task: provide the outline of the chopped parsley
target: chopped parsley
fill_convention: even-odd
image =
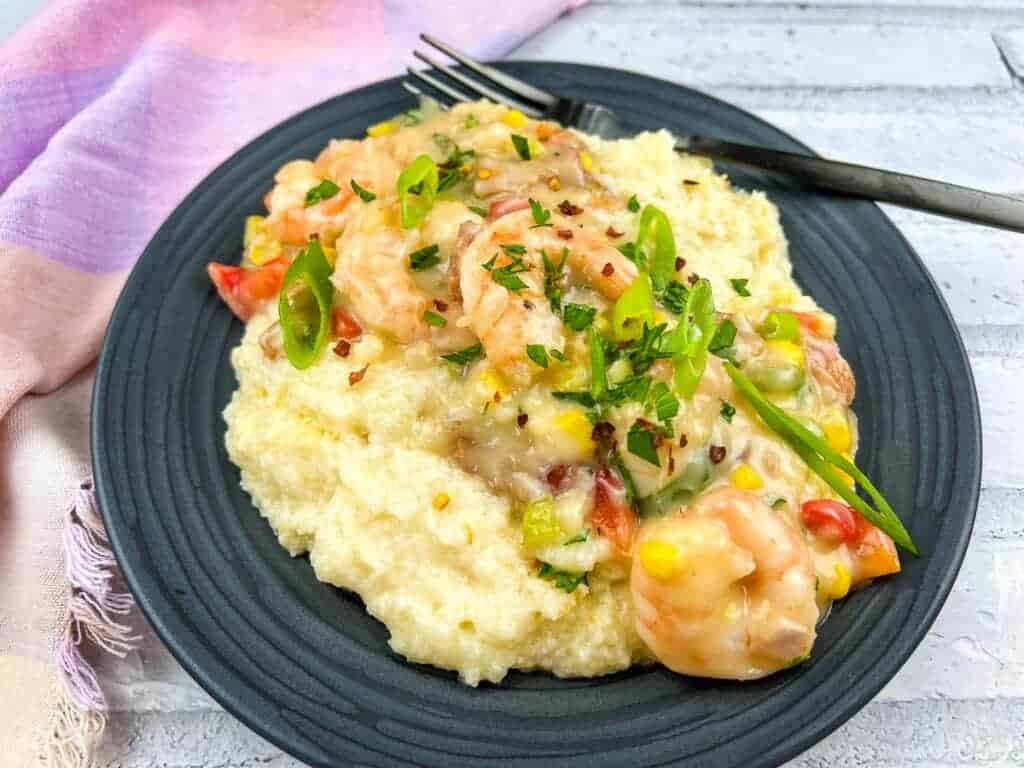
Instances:
[[[646,257],[642,250],[637,248],[635,243],[628,242],[616,247],[618,251],[631,261],[636,264],[641,271],[646,270]]]
[[[531,159],[531,156],[528,138],[518,134],[511,134],[511,140],[517,154],[521,160],[527,161]]]
[[[749,280],[745,278],[733,278],[729,281],[737,295],[744,297],[748,297],[751,295],[747,287]]]
[[[512,244],[503,244],[499,247],[509,256],[520,255],[525,255],[526,251],[526,247],[520,244],[510,243]]]
[[[733,418],[736,413],[736,408],[729,402],[723,400],[720,410],[720,415],[726,422],[731,423]]]
[[[634,193],[629,199],[627,203],[627,207],[630,212],[639,212],[641,207],[636,195]]]
[[[422,271],[430,268],[440,263],[439,248],[438,244],[432,244],[410,253],[410,266],[413,271]]]
[[[357,183],[355,179],[351,179],[350,182],[351,187],[355,193],[359,196],[362,201],[368,203],[376,199],[376,194],[364,188]]]
[[[489,214],[488,208],[482,206],[472,205],[467,205],[468,209],[483,218],[487,218]]]
[[[483,349],[481,343],[476,343],[461,350],[440,356],[446,361],[455,365],[464,366],[484,356]]]
[[[304,203],[304,207],[309,207],[322,201],[331,198],[340,191],[340,187],[335,183],[328,179],[324,179],[321,183],[316,186],[309,189],[306,193]]]
[[[484,270],[490,272],[493,281],[499,285],[514,293],[527,288],[527,285],[517,274],[529,271],[529,267],[524,263],[521,256],[515,255],[509,263],[500,267],[493,267],[497,256],[493,257],[487,262],[480,265]]]
[[[558,349],[553,348],[549,350],[550,356],[554,359],[560,361],[558,362],[567,363],[569,359]]]
[[[634,373],[642,373],[647,371],[656,360],[673,357],[670,347],[670,337],[665,335],[667,324],[662,323],[655,326],[653,328],[644,323],[640,337],[631,341],[627,346],[622,349],[622,354],[631,362]]]
[[[733,345],[735,341],[737,330],[733,321],[729,319],[725,319],[719,323],[708,347],[709,352],[725,359],[733,359],[735,351]]]
[[[597,404],[591,392],[579,391],[553,391],[551,394],[555,399],[575,403],[587,408],[592,408]]]
[[[549,221],[551,214],[550,210],[544,208],[539,202],[532,198],[528,198],[534,223],[531,228],[536,228],[546,226],[550,226]]]
[[[649,426],[638,420],[631,426],[627,436],[627,447],[629,452],[655,466],[661,467],[657,451],[656,444],[657,435]]]
[[[526,347],[528,357],[536,364],[542,368],[547,368],[549,364],[547,353],[543,345],[537,344],[528,344]]]
[[[447,159],[438,165],[439,175],[437,191],[441,192],[467,177],[467,172],[463,167],[466,161],[475,155],[475,149],[460,149],[451,138],[441,133],[435,133],[431,136],[439,149],[447,154]]]
[[[585,528],[563,543],[563,546],[567,546],[579,543],[583,543],[587,541],[589,536],[590,530]]]
[[[570,594],[576,590],[579,585],[587,583],[587,573],[575,573],[559,570],[547,563],[542,563],[539,571],[537,575],[540,578],[553,581],[556,587]]]
[[[598,308],[585,304],[567,303],[563,312],[564,323],[571,329],[575,331],[583,331],[593,322]]]
[[[422,110],[418,107],[407,111],[400,116],[399,121],[403,126],[408,127],[414,126],[420,124],[423,118]]]
[[[474,113],[470,113],[465,119],[464,124],[464,128],[469,129],[476,128],[479,124],[479,119]]]
[[[563,248],[561,259],[557,264],[550,259],[545,251],[541,250],[544,269],[544,292],[554,313],[561,311],[562,286],[564,279],[564,268],[568,254],[568,248]]]
[[[665,288],[658,297],[662,304],[673,313],[678,315],[683,313],[689,290],[681,281],[673,280],[667,284]]]
[[[432,139],[437,147],[446,155],[450,154],[455,145],[451,138],[444,134],[440,133],[432,133]]]
[[[635,482],[631,474],[625,464],[621,456],[617,451],[613,451],[609,457],[609,465],[613,467],[620,477],[624,487],[627,504],[632,506],[638,497]]]
[[[679,406],[679,401],[665,382],[656,382],[652,388],[650,393],[656,415],[659,421],[664,422],[668,422],[678,414]]]
[[[442,315],[430,310],[426,310],[423,316],[425,321],[432,326],[442,328],[447,325],[447,320]]]
[[[651,379],[643,374],[625,378],[609,390],[607,397],[608,402],[613,405],[620,405],[632,401],[643,403],[646,399],[651,387]]]

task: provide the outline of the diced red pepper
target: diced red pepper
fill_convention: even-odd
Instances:
[[[625,488],[619,476],[609,466],[602,466],[597,473],[595,481],[595,493],[594,506],[591,516],[591,521],[598,534],[610,540],[620,554],[628,557],[631,553],[633,540],[637,529],[637,518],[632,506],[627,503]]]
[[[254,269],[248,269],[234,265],[228,265],[210,262],[207,268],[208,273],[221,298],[238,318],[244,322],[248,321],[266,302],[276,297],[280,291],[284,276],[290,264],[286,259],[280,258]]]
[[[858,524],[857,520],[860,516],[849,506],[837,501],[826,499],[816,499],[802,503],[801,509],[803,522],[809,530],[817,536],[833,544],[846,543],[854,543],[858,536]]]
[[[333,335],[341,339],[354,340],[361,337],[363,330],[361,326],[355,318],[343,308],[337,307],[332,310],[331,324],[331,328]]]

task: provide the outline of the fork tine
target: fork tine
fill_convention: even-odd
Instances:
[[[492,67],[480,63],[463,53],[427,34],[421,34],[420,39],[476,73],[515,94],[522,99],[542,105],[546,108],[552,108],[558,101],[557,97],[530,84],[506,74]]]
[[[537,109],[525,103],[504,95],[484,84],[435,61],[423,53],[417,50],[412,52],[416,57],[447,77],[457,82],[478,94],[497,103],[510,105],[534,117],[539,117],[543,114]]]
[[[426,72],[415,70],[410,67],[406,70],[410,76],[423,82],[455,103],[473,101],[474,98],[465,94],[458,90],[449,86]]]
[[[400,85],[409,93],[418,99],[424,97],[433,98],[423,90],[407,80],[403,80]],[[445,97],[438,101],[438,102],[443,110],[447,110],[449,106]]]

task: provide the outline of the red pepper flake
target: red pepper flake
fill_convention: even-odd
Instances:
[[[573,232],[569,229],[560,229],[556,231],[556,235],[560,238],[565,240],[569,240],[573,238]]]
[[[553,491],[557,492],[561,491],[569,473],[569,467],[564,464],[560,464],[551,468],[547,473],[545,477],[546,481]]]
[[[557,206],[560,213],[567,216],[573,216],[582,213],[584,209],[574,204],[567,200],[564,200]]]
[[[435,307],[438,312],[445,312],[448,308],[448,304],[442,300],[438,299],[434,299],[433,303]]]
[[[695,285],[699,281],[700,277],[695,273],[693,273],[688,276],[687,280],[690,285]]]
[[[686,264],[686,260],[678,256],[675,261],[675,270],[680,271],[684,268]]]
[[[606,277],[610,277],[615,271],[614,266],[609,262],[602,267],[601,274]]]
[[[726,453],[726,449],[724,446],[712,445],[709,448],[709,458],[713,464],[717,464],[724,460]]]
[[[495,391],[492,399],[495,404],[499,404],[502,400],[502,395],[500,391]]]
[[[657,429],[657,425],[649,420],[643,418],[639,418],[635,421],[637,425],[642,428],[649,431],[653,431]]]
[[[612,239],[620,238],[624,233],[616,230],[610,225],[605,232],[606,236]]]
[[[349,382],[350,386],[354,386],[362,381],[369,366],[367,365],[361,369],[357,371],[351,372],[349,375]]]
[[[357,339],[362,335],[363,329],[356,319],[344,309],[336,306],[331,315],[332,331],[334,335],[340,338],[351,340]]]
[[[675,467],[675,458],[670,447],[669,451],[668,472],[670,475],[674,473]]]
[[[523,300],[523,306],[525,309],[529,311],[534,309],[534,305],[531,301],[527,300]]]
[[[517,424],[520,428],[525,427],[529,419],[528,414],[524,413],[520,413],[517,417]]]
[[[351,349],[351,344],[347,341],[341,338],[333,348],[333,352],[340,357],[344,358],[348,356]]]
[[[688,439],[686,433],[680,435],[679,442],[678,440],[680,448],[686,447],[688,443]]]
[[[596,443],[603,446],[610,446],[613,442],[615,429],[614,425],[606,421],[602,421],[594,425],[591,435],[591,439]]]

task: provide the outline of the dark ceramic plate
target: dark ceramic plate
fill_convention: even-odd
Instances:
[[[314,156],[331,137],[362,136],[366,126],[411,106],[396,80],[339,96],[290,119],[243,148],[197,187],[162,226],[134,268],[113,315],[101,355],[93,403],[92,442],[97,492],[116,554],[139,604],[171,652],[216,700],[267,739],[314,766],[640,766],[776,766],[825,736],[863,706],[896,672],[923,638],[953,585],[969,539],[978,496],[981,451],[978,408],[969,365],[956,328],[934,282],[909,244],[873,204],[819,196],[777,184],[768,190],[780,209],[799,283],[839,318],[840,340],[857,376],[862,465],[901,513],[923,553],[920,559],[904,557],[904,571],[841,602],[823,627],[811,663],[762,681],[741,684],[691,679],[659,669],[641,669],[592,680],[559,680],[544,674],[513,674],[500,686],[463,687],[451,674],[407,663],[388,649],[386,629],[367,615],[358,598],[317,582],[306,559],[290,559],[239,487],[238,473],[224,454],[222,410],[236,385],[228,355],[243,330],[216,297],[203,270],[207,261],[237,261],[245,215],[258,212],[274,171],[289,158]],[[555,91],[608,104],[637,126],[701,133],[798,152],[807,148],[748,113],[691,90],[636,74],[571,64],[507,63],[502,68]],[[742,186],[764,186],[767,181],[732,172]]]

